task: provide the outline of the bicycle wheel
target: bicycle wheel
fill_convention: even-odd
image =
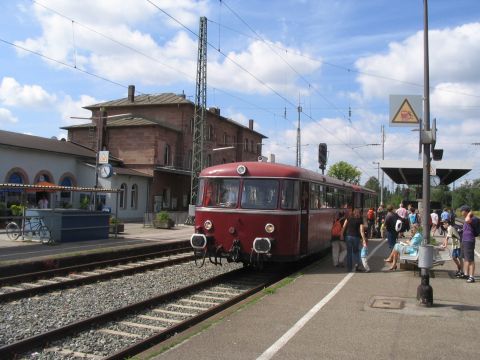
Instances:
[[[13,222],[9,222],[11,223],[8,223],[5,229],[6,229],[7,236],[12,240],[17,240],[21,233],[20,227],[19,227],[17,223]]]
[[[40,239],[42,243],[47,244],[53,242],[51,239],[51,236],[50,231],[47,226],[42,226],[38,231]]]

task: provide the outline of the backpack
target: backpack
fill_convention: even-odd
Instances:
[[[374,215],[375,215],[373,210],[371,209],[369,209],[367,213],[367,219],[370,220],[374,220]]]
[[[335,221],[332,227],[331,232],[332,237],[339,238],[341,235],[343,226],[342,225],[340,221],[340,219],[339,219]]]

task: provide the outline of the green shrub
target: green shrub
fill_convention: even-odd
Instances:
[[[169,216],[168,212],[164,211],[162,211],[156,214],[156,220],[161,221],[166,221],[170,220],[170,216]]]
[[[19,216],[23,215],[23,211],[25,207],[21,205],[15,205],[15,204],[10,206],[10,209],[13,216]]]

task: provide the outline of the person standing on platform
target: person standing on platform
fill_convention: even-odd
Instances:
[[[377,210],[376,219],[376,230],[379,237],[383,240],[385,239],[385,235],[386,234],[382,233],[382,225],[384,224],[385,218],[386,213],[385,212],[383,204],[380,204],[380,205]]]
[[[344,263],[347,252],[345,241],[341,237],[343,226],[345,219],[343,212],[339,212],[337,219],[334,221],[331,232],[331,239],[332,253],[333,265],[338,268],[339,266],[344,267]]]
[[[432,210],[432,213],[430,214],[432,225],[431,229],[432,233],[431,235],[434,236],[436,231],[437,230],[439,225],[438,226],[439,219],[438,214],[434,211],[436,210]]]
[[[479,222],[480,220],[475,216],[468,205],[463,205],[460,210],[462,215],[465,219],[463,227],[462,243],[463,247],[464,271],[464,278],[466,278],[468,283],[474,283],[475,281],[474,275],[475,269],[474,255],[475,245],[475,237],[479,235],[478,230],[480,225]]]
[[[440,246],[443,248],[447,248],[449,240],[452,245],[452,249],[451,256],[457,267],[457,271],[454,275],[458,278],[463,278],[464,273],[463,272],[463,260],[461,256],[461,238],[458,232],[453,225],[448,222],[449,221],[445,221],[441,223],[443,227],[446,232],[446,235],[443,244]]]
[[[394,211],[394,209],[392,205],[388,205],[387,208],[387,214],[385,220],[385,228],[386,226],[388,244],[390,251],[393,249],[396,243],[397,239],[397,232],[395,228],[396,224],[396,220],[397,221],[399,217],[398,216]]]
[[[367,213],[367,238],[372,238],[374,237],[375,223],[375,211],[373,207],[370,207]]]
[[[346,219],[343,226],[342,231],[341,239],[345,239],[347,247],[347,272],[351,272],[354,268],[356,272],[357,271],[362,271],[359,267],[360,262],[361,264],[360,251],[360,236],[365,242],[365,228],[363,223],[363,219],[360,213],[360,209],[354,209],[352,215]],[[353,265],[355,262],[355,268]]]

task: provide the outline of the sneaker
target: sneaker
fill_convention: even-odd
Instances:
[[[469,275],[465,274],[461,274],[463,275],[459,278],[464,279],[469,279]]]
[[[459,270],[455,273],[455,277],[458,278],[463,278],[464,274],[463,275],[463,271]]]
[[[474,283],[475,282],[475,278],[471,276],[469,278],[468,276],[467,283]]]

